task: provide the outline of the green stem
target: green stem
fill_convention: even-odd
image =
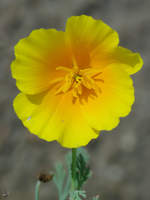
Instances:
[[[76,190],[76,155],[77,157],[76,153],[77,155],[77,151],[74,147],[72,150],[72,164],[71,168],[72,172],[72,190]]]
[[[38,180],[35,187],[35,200],[39,200],[39,193],[40,183],[42,183]]]

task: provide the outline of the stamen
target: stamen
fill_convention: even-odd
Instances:
[[[104,83],[104,80],[102,79],[95,79],[93,80],[98,81]]]
[[[82,70],[79,70],[79,68],[76,64],[76,62],[74,58],[73,63],[74,65],[72,69],[70,68],[65,67],[61,66],[57,67],[56,70],[62,70],[68,72],[65,77],[56,79],[55,81],[56,83],[60,82],[60,87],[57,89],[55,94],[64,93],[68,92],[70,89],[72,92],[73,98],[78,98],[82,95],[84,87],[90,90],[94,90],[95,94],[97,95],[102,92],[100,87],[98,86],[97,81],[103,82],[105,81],[97,77],[102,73],[102,72],[96,69],[91,68],[87,68]]]
[[[60,67],[56,67],[56,70],[60,70],[70,72],[72,72],[72,70],[73,69],[62,66],[58,66]]]
[[[50,80],[50,85],[57,83],[65,79],[62,77],[60,77],[55,79],[51,81]]]
[[[103,73],[101,72],[99,72],[95,74],[91,77],[94,78],[94,79],[101,74]]]

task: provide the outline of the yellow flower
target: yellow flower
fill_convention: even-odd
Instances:
[[[33,31],[27,38],[21,40],[15,47],[15,54],[16,58],[11,65],[12,75],[16,80],[16,84],[21,92],[14,100],[14,108],[18,116],[29,130],[43,139],[49,141],[57,140],[62,146],[70,148],[84,146],[93,138],[97,138],[101,130],[111,130],[118,125],[120,117],[124,117],[130,112],[134,99],[134,90],[132,80],[130,76],[140,70],[143,64],[140,55],[122,47],[118,46],[119,41],[118,34],[107,25],[100,20],[96,20],[89,16],[82,15],[70,17],[67,22],[65,32],[59,31],[52,29],[41,29]]]

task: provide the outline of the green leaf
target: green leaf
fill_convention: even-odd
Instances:
[[[77,155],[82,154],[83,157],[86,163],[89,161],[89,157],[88,153],[85,149],[81,147],[82,148],[78,148],[77,151]]]
[[[56,186],[58,190],[59,199],[61,199],[61,196],[63,192],[63,189],[64,181],[66,173],[64,169],[62,164],[61,163],[57,163],[55,167],[56,171],[56,172],[53,179],[55,184],[56,184]]]
[[[53,179],[58,191],[59,200],[65,200],[69,194],[71,182],[71,178],[70,175],[66,176],[66,173],[64,169],[62,164],[61,163],[57,163],[55,167],[56,171]]]
[[[86,198],[86,192],[82,190],[74,190],[76,191],[71,191],[70,194],[69,200],[82,200],[82,198]]]
[[[69,194],[71,186],[72,175],[71,173],[72,155],[70,151],[69,153],[67,153],[65,160],[66,160],[67,168],[67,175],[62,163],[57,163],[55,167],[55,173],[53,179],[58,191],[59,200],[66,200]],[[78,190],[77,189],[75,193],[71,193],[70,192],[71,196],[76,195],[76,199],[79,200],[82,198],[80,197],[84,198],[85,192],[81,190],[80,190],[82,186],[86,181],[89,177],[91,173],[90,174],[90,169],[87,165],[87,163],[89,159],[89,157],[87,153],[83,148],[79,148],[77,150],[76,170],[76,183]]]
[[[90,169],[85,160],[82,154],[80,153],[78,157],[77,158],[77,162],[76,166],[77,166],[76,176],[78,184],[78,189],[80,189],[85,182],[86,182],[90,175]]]

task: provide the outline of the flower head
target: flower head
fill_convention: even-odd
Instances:
[[[118,34],[107,25],[100,20],[96,20],[88,16],[83,15],[70,17],[67,22],[65,32],[59,31],[52,29],[41,29],[33,31],[27,38],[21,40],[15,47],[15,54],[16,58],[11,65],[12,75],[16,80],[16,84],[21,92],[14,100],[14,108],[18,116],[26,127],[33,133],[48,141],[57,140],[62,146],[70,148],[86,145],[92,138],[97,138],[101,130],[111,130],[118,125],[120,117],[124,117],[130,112],[134,99],[134,90],[132,80],[130,76],[140,70],[143,64],[140,55],[122,47],[118,46],[119,41]]]

